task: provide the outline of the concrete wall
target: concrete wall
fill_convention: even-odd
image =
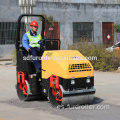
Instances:
[[[17,20],[20,14],[21,14],[21,10],[18,4],[18,0],[0,0],[0,22],[17,22]],[[11,56],[13,49],[14,51],[15,45],[11,45],[12,44],[8,45],[0,45],[0,59],[11,59]]]
[[[73,43],[73,22],[93,22],[94,28],[94,43],[101,43],[102,41],[102,22],[113,22],[116,24],[120,24],[120,13],[119,8],[120,10],[120,5],[102,4],[94,4],[76,3],[61,3],[43,2],[37,2],[37,5],[35,9],[34,8],[34,13],[38,13],[43,14],[43,13],[49,15],[53,15],[56,21],[60,21],[60,38],[62,43],[61,45],[62,48],[67,49],[67,45]],[[119,40],[120,39],[120,35],[117,35],[117,39]]]
[[[21,10],[18,3],[19,0],[0,0],[0,22],[11,22],[9,21],[14,22],[16,22],[18,18],[21,13]]]
[[[61,46],[63,49],[67,49],[67,45],[73,43],[73,22],[93,22],[94,28],[94,44],[102,42],[102,22],[113,22],[116,24],[120,24],[120,13],[119,8],[120,10],[120,5],[104,4],[100,4],[82,3],[71,3],[61,2],[63,3],[57,2],[44,2],[38,1],[35,8],[34,9],[34,13],[37,14],[43,14],[43,13],[49,16],[50,15],[54,15],[52,16],[56,19],[55,20],[60,22],[60,32]],[[18,4],[18,0],[2,0],[0,4],[0,22],[16,22],[18,18],[18,16],[22,13]],[[2,58],[4,54],[8,53],[14,49],[14,45],[9,45],[10,47],[7,45],[0,45],[0,55]],[[117,38],[119,40],[120,40],[120,36],[118,33]],[[7,49],[2,50],[5,46]],[[7,56],[8,57],[9,53]]]
[[[12,54],[15,47],[15,45],[0,45],[0,59],[11,59],[12,58]]]
[[[36,0],[36,1],[49,2],[60,2],[65,3],[63,2],[70,3],[93,3],[106,4],[120,4],[120,1],[118,0]]]

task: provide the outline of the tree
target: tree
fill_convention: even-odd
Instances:
[[[45,14],[41,14],[43,15],[45,19],[45,23],[46,23],[48,28],[49,28],[54,26],[55,18],[54,20],[53,16],[49,16],[49,17]],[[39,18],[40,21],[43,19]]]
[[[115,32],[115,38],[117,44],[117,33],[120,33],[120,24],[116,25],[113,24],[113,28]]]

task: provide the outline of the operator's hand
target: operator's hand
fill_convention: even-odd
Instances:
[[[27,50],[28,52],[32,50],[30,49],[29,47]]]

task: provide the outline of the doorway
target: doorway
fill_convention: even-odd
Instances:
[[[47,25],[45,25],[45,32],[44,35],[45,33],[45,38],[58,39],[60,39],[60,23],[58,22],[54,22],[54,26],[50,28],[47,27]]]
[[[113,22],[103,22],[102,25],[102,40],[103,42],[106,46],[107,47],[114,44],[114,35],[113,26]]]

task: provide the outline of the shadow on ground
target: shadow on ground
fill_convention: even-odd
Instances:
[[[5,101],[0,101],[0,102],[5,103],[19,107],[24,108],[31,108],[39,110],[41,109],[42,110],[53,109],[53,108],[50,103],[47,99],[46,97],[42,97],[44,98],[40,98],[36,100],[27,101],[23,101],[18,99],[12,99]],[[90,104],[88,105],[94,105],[101,104],[104,100],[100,98],[96,97],[95,97],[93,102]]]
[[[92,103],[90,104],[92,105],[99,104],[103,102],[104,100],[104,99],[96,97],[95,97]]]

